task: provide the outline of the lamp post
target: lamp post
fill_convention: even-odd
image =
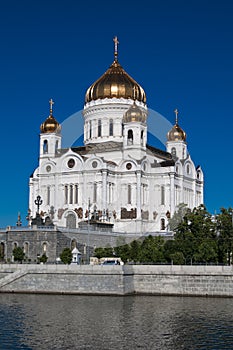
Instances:
[[[41,204],[42,206],[43,200],[42,202],[41,196],[38,195],[35,201],[33,202],[36,204],[37,208],[37,212],[39,215],[39,211]]]

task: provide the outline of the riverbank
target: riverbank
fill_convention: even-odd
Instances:
[[[28,293],[79,294],[104,295],[165,295],[188,296],[204,296],[233,297],[233,266],[206,266],[150,265],[131,265],[117,266],[65,265],[7,264],[0,264],[0,292]]]

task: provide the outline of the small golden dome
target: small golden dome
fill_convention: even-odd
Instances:
[[[133,104],[127,111],[126,111],[123,117],[123,123],[132,122],[137,122],[146,123],[147,117],[147,112],[142,110],[139,106],[136,105],[135,100]]]
[[[178,124],[175,124],[171,130],[167,133],[167,137],[168,141],[186,141],[186,133],[180,128]]]
[[[176,122],[172,129],[167,133],[167,140],[170,141],[186,141],[186,134],[184,130],[178,125],[178,111],[177,108],[174,112],[176,116]]]
[[[112,98],[120,98],[131,99],[146,103],[146,96],[144,91],[142,87],[131,77],[126,73],[118,61],[118,46],[119,42],[116,36],[113,40],[115,44],[114,61],[107,71],[95,82],[89,87],[86,93],[85,98],[85,103],[95,100],[99,99]]]
[[[49,117],[45,120],[45,122],[41,124],[40,129],[41,133],[60,133],[61,129],[61,126],[52,115],[53,111],[52,106],[54,103],[52,99],[49,101],[50,105],[50,113]]]

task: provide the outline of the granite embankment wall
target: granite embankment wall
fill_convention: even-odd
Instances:
[[[42,293],[49,293],[111,295],[147,294],[156,295],[207,296],[216,296],[233,297],[233,266],[209,266],[141,265],[107,266],[69,265],[71,266],[59,265],[24,265],[2,264],[0,267],[0,292]]]

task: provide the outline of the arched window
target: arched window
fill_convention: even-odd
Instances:
[[[44,140],[43,145],[43,154],[47,154],[48,152],[48,140]]]
[[[72,213],[71,213],[67,215],[66,220],[66,227],[69,228],[73,229],[76,228],[76,218],[74,214]]]
[[[101,137],[102,135],[102,128],[101,119],[99,119],[98,122],[98,137]]]
[[[47,244],[45,241],[42,246],[42,250],[43,250],[42,254],[45,254],[47,251]]]
[[[28,258],[29,250],[29,244],[30,243],[26,242],[24,243],[24,247],[23,251],[24,249],[24,253]]]
[[[165,205],[165,187],[163,186],[161,186],[161,205]]]
[[[144,135],[144,131],[142,129],[141,134],[141,144],[143,147],[143,141]]]
[[[47,189],[47,205],[50,205],[50,186],[48,186]]]
[[[1,241],[0,248],[0,261],[3,261],[4,260],[5,252],[5,244],[2,242]]]
[[[92,123],[90,120],[89,125],[89,137],[91,140],[92,136]]]
[[[187,175],[188,174],[190,174],[190,168],[189,163],[186,168]]]
[[[74,238],[71,242],[71,250],[74,250],[72,249],[77,248],[77,242]]]
[[[130,145],[134,144],[133,143],[133,131],[131,129],[129,130],[128,131],[127,144]]]
[[[130,183],[128,186],[128,204],[131,204],[132,198],[132,191]]]
[[[172,147],[171,152],[172,157],[176,157],[176,148],[174,147]]]
[[[161,220],[161,230],[165,230],[165,220],[163,217]]]
[[[78,202],[78,186],[76,183],[75,188],[75,204],[79,203]]]
[[[66,204],[68,204],[68,187],[66,184],[64,188],[65,203]]]
[[[70,185],[70,186],[69,190],[70,188],[69,199],[69,204],[73,204],[73,185]]]
[[[58,149],[58,144],[59,144],[58,140],[56,140],[55,147],[55,153],[57,153]]]
[[[113,136],[113,119],[110,119],[109,124],[109,136]]]
[[[93,203],[96,203],[97,199],[97,183],[94,183],[93,186]]]

